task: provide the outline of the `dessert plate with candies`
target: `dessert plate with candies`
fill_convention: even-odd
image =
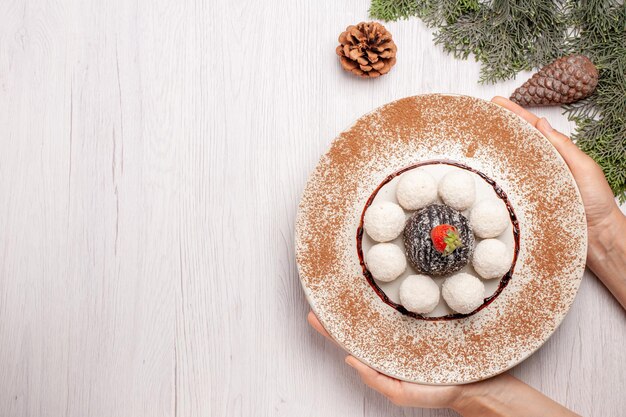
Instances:
[[[432,94],[405,98],[386,105],[366,115],[337,137],[310,177],[300,203],[296,227],[296,256],[302,286],[312,308],[330,335],[351,354],[377,370],[398,379],[427,384],[461,384],[485,379],[507,370],[528,357],[546,341],[562,321],[576,295],[585,266],[586,246],[586,227],[584,210],[578,189],[567,166],[549,142],[526,121],[493,103],[470,97]]]

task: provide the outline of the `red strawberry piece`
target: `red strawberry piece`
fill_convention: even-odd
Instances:
[[[434,227],[431,231],[431,238],[434,248],[444,256],[450,255],[455,250],[463,245],[457,228],[448,224],[443,224]]]

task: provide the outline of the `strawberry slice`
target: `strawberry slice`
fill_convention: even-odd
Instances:
[[[431,238],[434,248],[444,256],[450,255],[455,249],[463,246],[457,227],[447,224],[443,224],[434,227],[431,231]]]

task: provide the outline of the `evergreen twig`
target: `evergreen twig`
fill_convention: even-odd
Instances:
[[[471,54],[481,63],[480,83],[491,83],[515,77],[518,72],[543,66],[568,53],[580,53],[588,56],[599,69],[599,82],[596,92],[586,100],[563,107],[570,120],[577,121],[577,130],[572,137],[580,148],[591,156],[602,168],[612,189],[621,202],[626,202],[626,4],[621,0],[372,0],[370,16],[383,20],[396,20],[416,16],[435,29],[434,41],[455,57],[465,59]]]

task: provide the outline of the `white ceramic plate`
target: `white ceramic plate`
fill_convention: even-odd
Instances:
[[[335,140],[312,174],[302,197],[296,227],[296,252],[301,281],[308,300],[323,325],[337,342],[353,355],[379,371],[399,379],[428,384],[458,384],[481,380],[505,371],[526,358],[543,344],[561,322],[573,301],[584,270],[586,251],[586,226],[583,206],[576,185],[565,163],[548,141],[535,129],[519,117],[492,103],[470,97],[441,95],[422,95],[395,101],[364,116]],[[461,164],[479,172],[496,183],[508,200],[519,226],[519,252],[510,278],[505,287],[495,280],[487,295],[501,291],[481,309],[468,316],[426,320],[395,308],[379,294],[360,263],[357,245],[361,215],[373,192],[391,175],[412,166],[433,161],[446,161]],[[397,286],[399,282],[380,286],[391,301],[397,301]],[[393,198],[393,181],[382,188],[377,198]],[[512,227],[500,238],[514,248]],[[451,313],[443,302],[431,316],[440,316]],[[438,177],[450,166],[428,165]],[[494,192],[492,187],[479,185],[479,197]],[[365,238],[362,246],[366,250],[371,243]]]

